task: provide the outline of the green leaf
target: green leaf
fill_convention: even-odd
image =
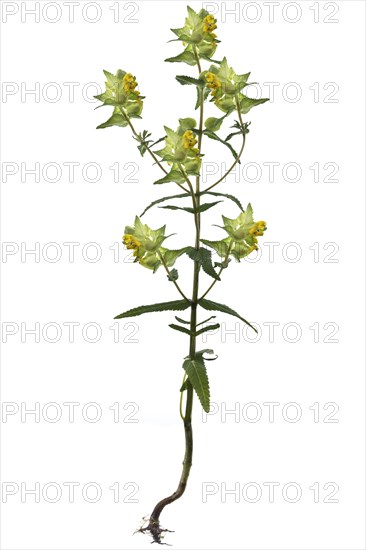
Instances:
[[[180,332],[182,332],[191,336],[192,336],[192,332],[188,329],[179,325],[173,324],[169,324],[169,327]]]
[[[168,267],[172,267],[177,259],[179,257],[186,252],[189,247],[185,247],[180,249],[172,250],[161,247],[161,252],[165,262],[166,263]]]
[[[191,66],[197,65],[196,64],[196,62],[194,54],[186,49],[180,54],[178,56],[172,57],[165,59],[165,62],[183,62]]]
[[[175,316],[175,319],[179,322],[183,324],[187,324],[190,325],[190,321],[186,321],[182,319],[177,316]]]
[[[185,42],[191,44],[195,44],[196,42],[190,38],[190,36],[186,34],[180,34],[179,38],[170,40],[167,42],[169,43],[177,41],[180,41]],[[172,28],[171,31],[172,29],[174,33],[174,31]]]
[[[209,130],[205,130],[203,133],[208,137],[211,139],[218,141],[224,145],[229,148],[235,159],[237,159],[238,155],[237,153],[231,145],[227,142],[222,139],[216,134],[213,132]]]
[[[190,193],[182,193],[174,195],[170,196],[167,196],[156,200],[149,204],[145,209],[140,216],[141,217],[152,207],[160,203],[170,199],[177,198],[182,198],[190,196]]]
[[[201,247],[198,250],[192,247],[188,247],[187,254],[192,260],[198,262],[201,266],[204,272],[216,280],[220,280],[220,278],[216,272],[212,264],[211,251],[205,248]]]
[[[208,331],[217,329],[221,326],[220,325],[218,322],[217,324],[215,324],[204,327],[196,332],[195,335],[198,336],[203,333]]]
[[[195,128],[197,124],[196,120],[192,118],[188,117],[189,118],[180,118],[179,121],[180,128],[182,131],[183,132],[187,130],[191,130]]]
[[[211,320],[212,319],[216,318],[215,314],[214,316],[212,316],[204,321],[201,322],[196,325],[197,328],[198,326],[207,322]]]
[[[233,137],[237,135],[242,135],[243,132],[241,131],[236,131],[238,132],[233,132],[228,135],[225,139],[226,142],[230,140]]]
[[[201,204],[198,209],[195,209],[191,207],[180,207],[173,205],[169,205],[158,207],[163,209],[178,210],[182,210],[193,214],[197,212],[203,212],[223,201],[215,201],[217,202],[207,203]]]
[[[203,80],[194,78],[189,76],[182,75],[178,75],[177,74],[176,79],[180,84],[185,85],[195,85],[199,87],[199,88],[203,88],[205,87],[205,83]]]
[[[223,312],[236,317],[240,319],[246,324],[252,328],[255,332],[258,332],[257,329],[235,311],[229,307],[223,304],[217,303],[210,300],[205,299],[201,299],[198,303],[202,307],[207,310],[212,311],[212,310],[217,311]]]
[[[224,116],[220,118],[210,117],[206,120],[204,124],[206,128],[207,129],[214,132],[218,131],[221,127],[222,123],[226,116],[225,114]]]
[[[212,241],[204,239],[200,239],[202,243],[209,247],[214,249],[217,253],[222,258],[226,256],[231,239],[232,238],[228,237],[219,241]]]
[[[178,183],[182,183],[186,182],[180,171],[172,169],[168,174],[162,178],[158,180],[155,181],[154,184],[162,184],[172,182]]]
[[[195,111],[196,110],[201,106],[201,95],[202,95],[200,90],[197,86],[197,99],[195,107]],[[210,92],[210,89],[206,88],[205,88],[203,92],[203,100],[205,101],[207,98]]]
[[[244,212],[243,206],[242,205],[240,201],[234,196],[230,194],[226,194],[217,192],[207,191],[208,192],[203,192],[200,194],[207,194],[215,196],[222,196],[231,200],[236,203],[240,210]]]
[[[209,61],[213,63],[218,64],[220,65],[222,62],[222,60],[218,61],[220,60],[215,60],[206,55],[202,54],[201,53],[200,58],[208,61]]]
[[[234,124],[230,127],[237,129],[237,131],[230,133],[225,139],[226,142],[230,140],[233,137],[237,135],[242,135],[245,137],[248,132],[250,131],[248,127],[249,127],[251,123],[247,122],[243,124],[240,121],[236,120]]]
[[[129,124],[127,122],[125,117],[121,114],[120,113],[118,107],[116,107],[112,116],[104,123],[98,126],[97,125],[97,129],[101,129],[114,126],[125,127]]]
[[[197,355],[194,359],[186,358],[183,364],[183,367],[187,374],[188,378],[192,385],[198,397],[205,412],[209,412],[210,404],[210,394],[208,377],[206,368],[202,356]]]
[[[180,389],[180,392],[182,392],[186,390],[188,385],[188,380],[189,382],[188,378],[187,378],[182,385]]]
[[[242,96],[240,100],[240,111],[242,114],[246,114],[250,111],[252,107],[262,104],[270,100],[268,99],[270,98],[257,99],[253,99],[243,95]]]
[[[118,319],[137,316],[146,313],[152,312],[171,311],[181,311],[186,309],[190,307],[191,302],[186,300],[174,300],[176,301],[171,301],[149,305],[145,305],[133,308],[115,317],[114,319]]]

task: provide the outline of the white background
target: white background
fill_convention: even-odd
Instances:
[[[181,51],[168,28],[183,26],[186,2],[120,2],[119,22],[114,20],[118,3],[98,2],[98,11],[83,0],[75,8],[75,21],[69,22],[69,7],[53,1],[37,21],[23,10],[34,8],[34,2],[2,2],[3,151],[3,184],[2,237],[7,254],[3,255],[3,331],[15,330],[3,346],[2,399],[15,414],[2,417],[2,481],[20,489],[2,505],[1,546],[8,550],[150,548],[149,538],[132,534],[157,501],[176,490],[183,456],[183,433],[178,408],[182,360],[187,353],[187,337],[168,328],[174,313],[147,315],[114,325],[113,317],[132,306],[179,298],[161,269],[155,275],[130,262],[120,242],[123,229],[153,199],[178,192],[173,183],[160,188],[151,183],[161,175],[148,157],[141,158],[128,129],[94,130],[109,117],[109,108],[96,110],[92,97],[104,83],[103,70],[125,69],[136,75],[145,100],[143,120],[135,122],[138,130],[149,129],[156,140],[163,135],[162,124],[175,128],[179,117],[194,116],[194,89],[177,84],[175,74],[195,74],[195,68],[162,62]],[[215,58],[225,55],[239,74],[252,70],[252,80],[260,83],[264,97],[275,82],[274,99],[247,115],[252,122],[242,166],[254,162],[262,171],[257,183],[253,166],[236,181],[232,175],[219,189],[252,203],[256,217],[269,223],[258,261],[232,263],[209,297],[232,306],[262,329],[259,341],[250,344],[251,333],[233,318],[219,314],[222,330],[199,345],[213,348],[220,358],[208,366],[212,400],[220,411],[203,421],[198,401],[194,406],[194,463],[185,496],[162,513],[162,524],[175,532],[166,539],[178,549],[364,549],[364,464],[363,265],[364,179],[363,175],[364,65],[364,2],[281,2],[270,21],[268,3],[236,2],[237,15],[224,15],[235,3],[211,5],[217,10],[219,46]],[[193,222],[187,214],[152,209],[144,219],[153,229],[166,222],[171,249],[193,243]],[[237,207],[228,201],[204,214],[203,238],[221,238],[220,214],[237,217]],[[54,482],[63,490],[59,502],[51,503],[53,488],[37,504],[31,494],[21,501],[21,482],[28,489]],[[38,423],[33,415],[20,416],[21,403],[29,408],[57,402],[63,416],[54,424],[48,419],[56,411],[46,408]],[[230,163],[230,154],[205,139],[205,160]],[[190,292],[192,262],[184,256],[177,263],[183,288]],[[103,415],[95,424],[82,417],[81,410],[89,402],[97,402]],[[93,481],[103,492],[96,504],[83,500],[82,487]],[[81,333],[87,323],[98,323],[102,335],[97,343],[86,342]],[[81,169],[90,162],[99,164],[102,176],[92,184],[93,168],[84,178]],[[287,500],[281,490],[290,482],[301,488],[299,502],[287,502],[295,496],[290,485]],[[249,482],[263,491],[257,503],[249,502],[255,493],[242,491]],[[32,174],[20,174],[39,162],[41,173],[39,183]],[[282,175],[286,163],[297,163],[302,170],[297,182],[291,167]],[[55,327],[41,335],[48,322],[60,327],[59,341],[52,343]],[[71,424],[65,402],[79,403]],[[79,483],[71,504],[65,482]],[[33,327],[40,322],[40,341],[23,331]],[[115,504],[110,486],[120,483],[120,502]],[[76,322],[74,343],[70,343],[66,323]],[[218,491],[202,502],[205,482]],[[96,242],[102,255],[99,261],[90,261],[96,249],[85,245]],[[74,262],[69,261],[67,243],[77,243]],[[120,422],[113,422],[112,404],[120,403]],[[280,163],[271,182],[266,162]],[[40,246],[40,257],[29,254],[22,258],[21,251]],[[53,167],[41,174],[46,163],[59,163],[59,181]],[[66,163],[78,162],[72,183]],[[114,182],[113,163],[120,163],[120,181]],[[270,503],[268,482],[279,483]],[[269,422],[269,402],[276,403],[274,421]],[[337,485],[336,502],[324,502]],[[319,182],[314,179],[314,163],[320,163]],[[319,483],[319,502],[314,502],[314,483]],[[125,498],[138,486],[134,504]],[[325,179],[332,171],[336,163],[335,182]],[[39,85],[39,95],[23,93]],[[314,416],[314,403],[319,403],[319,422]],[[114,343],[115,327],[120,326],[119,342]],[[123,180],[133,170],[135,182]],[[73,98],[68,83],[77,83]],[[58,249],[60,261],[49,261]],[[270,339],[270,323],[278,323]],[[201,289],[211,282],[203,275]],[[226,495],[236,485],[238,495]],[[209,116],[219,115],[210,104]],[[239,411],[225,416],[225,408]],[[298,422],[289,421],[300,411]]]

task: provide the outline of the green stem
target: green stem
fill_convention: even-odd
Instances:
[[[184,424],[185,438],[185,450],[182,473],[177,490],[170,496],[160,501],[155,507],[151,515],[148,528],[152,534],[155,542],[161,542],[161,531],[159,520],[160,515],[165,507],[181,497],[185,490],[192,464],[193,448],[192,416],[193,398],[193,387],[190,381],[187,379],[186,399],[185,414],[181,415]],[[191,304],[190,330],[191,332],[189,344],[189,358],[194,360],[196,352],[196,331],[200,264],[194,261],[193,286]],[[184,170],[180,166],[180,169],[187,182],[192,199],[193,208],[196,210],[195,215],[195,247],[197,251],[200,246],[200,213],[197,209],[200,203],[200,176],[196,176],[196,192],[194,193],[191,182]],[[203,96],[201,99],[198,146],[201,154],[203,119]],[[199,73],[201,69],[197,53],[194,49]],[[185,392],[181,392],[180,411],[182,410],[182,394]]]
[[[166,271],[169,277],[171,277],[171,274],[169,269],[165,261],[163,256],[159,250],[158,251],[158,255],[162,263],[162,264]],[[174,284],[178,291],[181,295],[186,301],[190,301],[189,300],[186,296],[181,289],[179,285],[174,279],[170,279]]]
[[[185,418],[183,414],[182,409],[183,397],[184,391],[181,390],[180,395],[180,403],[179,407],[180,415],[184,423]],[[187,376],[187,375],[185,372],[182,383],[182,388],[186,380]]]
[[[210,186],[203,191],[203,193],[204,193],[210,190],[216,186],[224,180],[235,167],[239,162],[241,157],[244,150],[246,139],[246,133],[244,129],[244,125],[241,114],[239,102],[237,96],[236,99],[236,103],[237,111],[240,123],[243,129],[242,138],[242,143],[241,148],[234,162],[227,171],[220,179]]]
[[[217,279],[215,279],[210,285],[208,288],[202,295],[198,300],[199,301],[203,299],[210,291],[213,287],[217,281]],[[223,264],[225,264],[228,260],[230,252],[232,248],[233,242],[233,240],[231,240],[226,254],[224,259]],[[223,267],[221,267],[218,273],[218,277],[220,277],[222,273],[225,268]]]

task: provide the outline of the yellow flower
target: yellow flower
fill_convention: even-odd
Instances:
[[[135,77],[130,73],[126,73],[124,77],[123,78],[123,90],[127,93],[134,91],[138,84]]]
[[[217,76],[213,73],[211,72],[207,72],[205,76],[206,82],[207,87],[212,90],[211,93],[214,96],[217,90],[217,89],[221,87],[221,82]]]
[[[254,224],[249,231],[249,234],[255,237],[258,236],[263,236],[264,232],[266,229],[266,222],[262,221],[259,221]]]
[[[216,23],[216,19],[212,16],[214,15],[208,15],[204,18],[203,23],[203,28],[204,32],[212,33],[217,27]]]
[[[123,237],[123,242],[127,249],[130,250],[134,250],[133,255],[137,257],[138,250],[141,245],[141,244],[133,235],[129,234],[125,234]]]
[[[183,145],[185,149],[193,149],[197,142],[197,140],[194,133],[190,130],[187,130],[183,135]]]

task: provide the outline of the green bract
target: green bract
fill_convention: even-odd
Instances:
[[[233,68],[229,67],[225,56],[219,66],[211,65],[209,69],[201,73],[200,78],[206,82],[206,86],[211,90],[212,100],[219,109],[226,113],[230,113],[239,107],[242,114],[248,113],[251,108],[255,106],[266,102],[269,98],[253,99],[246,96],[240,91],[245,87],[249,85],[248,80],[250,73],[237,75]]]
[[[165,145],[163,149],[153,152],[165,161],[172,165],[169,175],[155,182],[156,183],[164,183],[168,181],[173,181],[177,183],[183,183],[185,180],[185,175],[199,175],[201,164],[201,160],[199,150],[194,146],[198,143],[193,130],[196,122],[193,118],[180,119],[180,124],[176,132],[166,126],[164,128],[166,132]]]
[[[118,69],[116,76],[106,70],[104,73],[107,79],[105,83],[107,91],[94,97],[103,103],[100,107],[105,106],[115,106],[112,117],[102,124],[97,127],[98,129],[113,126],[119,126],[124,127],[128,125],[128,118],[140,118],[143,107],[143,98],[136,89],[137,85],[136,78],[130,73]]]
[[[213,32],[216,28],[216,19],[205,10],[201,9],[198,13],[188,6],[188,15],[185,21],[185,25],[181,28],[170,29],[179,38],[175,39],[182,42],[185,47],[184,51],[177,56],[166,59],[169,62],[183,62],[189,65],[196,65],[196,57],[206,59],[211,58],[215,51],[219,42]]]
[[[267,227],[264,221],[254,222],[252,206],[248,204],[247,209],[239,214],[238,218],[232,219],[228,218],[222,215],[224,226],[219,226],[227,232],[229,236],[219,241],[212,241],[201,239],[201,242],[214,249],[220,257],[225,257],[226,259],[231,255],[238,261],[258,249],[257,245],[258,241],[257,237],[262,236]]]
[[[126,226],[123,237],[123,241],[127,249],[132,250],[135,257],[135,262],[139,262],[142,266],[152,270],[155,273],[158,268],[163,264],[167,267],[172,267],[179,256],[186,252],[187,248],[176,250],[170,250],[161,246],[165,239],[170,237],[165,235],[165,225],[156,230],[151,229],[148,225],[142,223],[139,217],[136,215],[134,226]]]

